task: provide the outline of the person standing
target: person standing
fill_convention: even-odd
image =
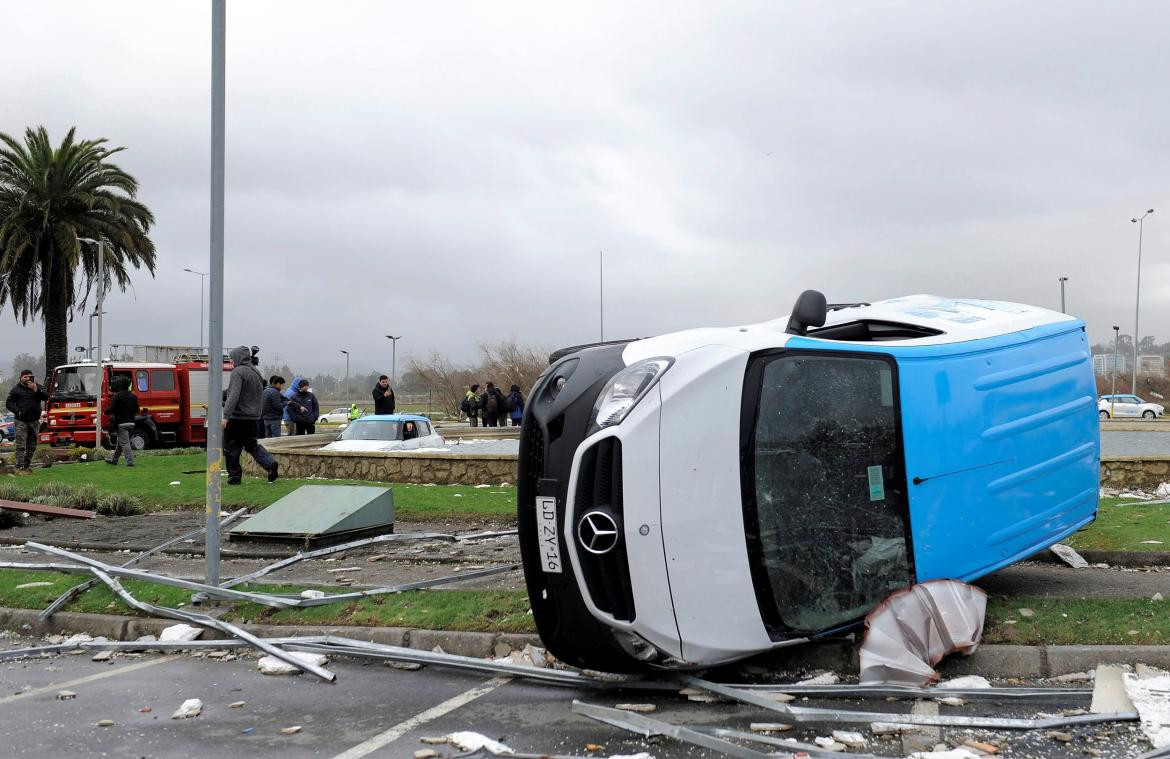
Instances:
[[[389,383],[389,378],[385,375],[381,375],[377,383],[372,391],[372,395],[374,402],[374,414],[394,414],[396,405],[395,394]]]
[[[139,410],[139,399],[131,390],[129,377],[117,377],[112,381],[118,385],[108,408],[115,429],[116,441],[112,456],[105,463],[116,466],[120,456],[124,454],[127,467],[134,467],[134,456],[131,436]]]
[[[510,388],[510,393],[507,399],[507,405],[511,422],[511,426],[516,427],[521,425],[523,415],[524,403],[524,399],[517,384],[512,384]]]
[[[229,485],[240,485],[243,473],[239,458],[245,449],[259,466],[267,472],[269,483],[278,478],[278,464],[265,448],[257,442],[256,428],[262,412],[262,377],[253,367],[250,350],[245,346],[239,346],[228,352],[233,365],[226,396],[221,424],[224,431],[223,441]]]
[[[283,394],[284,387],[286,382],[285,378],[274,374],[269,380],[269,384],[263,391],[261,417],[264,429],[264,438],[276,438],[281,436],[281,424],[288,401]]]
[[[498,427],[501,414],[505,409],[505,399],[501,391],[489,380],[486,384],[485,392],[481,400],[483,421],[483,427]]]
[[[15,449],[16,451],[15,464],[16,475],[31,475],[31,463],[37,444],[37,436],[41,413],[41,402],[48,400],[47,392],[36,383],[32,371],[26,369],[21,371],[17,383],[10,391],[6,400],[6,409],[14,414]]]
[[[287,402],[284,408],[282,419],[285,435],[291,436],[296,434],[296,426],[290,415],[290,407]],[[295,393],[303,378],[299,376],[294,376],[292,383],[281,393],[285,399],[290,400]]]
[[[294,386],[294,393],[289,400],[288,410],[290,419],[295,423],[295,435],[315,434],[315,422],[319,417],[319,403],[312,391],[308,380],[300,379],[299,384]]]
[[[470,427],[478,427],[478,421],[479,397],[477,393],[479,386],[477,383],[470,385],[461,406],[461,410],[467,414]]]

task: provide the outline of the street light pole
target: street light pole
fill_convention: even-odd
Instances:
[[[340,352],[346,356],[346,364],[345,381],[344,392],[345,402],[348,404],[350,400],[349,393],[349,380],[350,358],[349,350],[341,350]]]
[[[1120,327],[1114,324],[1113,328],[1115,332],[1115,350],[1113,366],[1113,375],[1109,415],[1112,419],[1114,415],[1114,407],[1116,395],[1116,384],[1118,368],[1119,352],[1119,331]]]
[[[204,347],[203,339],[204,319],[204,313],[203,309],[204,303],[204,279],[209,273],[200,272],[186,267],[183,271],[198,275],[200,278],[201,285],[200,300],[200,321],[199,319],[200,328],[199,349],[202,351]]]
[[[391,384],[392,388],[396,382],[396,343],[402,336],[385,335],[386,337],[392,341],[392,361]]]
[[[599,341],[604,343],[604,262],[603,264],[604,255],[604,251],[599,251]]]
[[[1065,296],[1065,283],[1070,278],[1066,276],[1060,276],[1059,279],[1061,295],[1061,313],[1067,313],[1066,309]]]
[[[94,443],[95,451],[102,443],[102,403],[105,386],[105,379],[102,365],[103,341],[102,323],[104,295],[104,270],[105,244],[104,237],[96,240],[90,238],[78,238],[79,242],[85,242],[96,245],[98,250],[98,258],[96,270],[97,288],[97,297],[95,310],[91,318],[91,331],[93,315],[97,317],[97,352],[96,361],[98,380],[96,391],[95,414],[95,439]],[[90,350],[92,351],[93,346],[91,333]]]
[[[1151,208],[1140,217],[1131,218],[1131,223],[1139,223],[1139,242],[1137,272],[1137,286],[1135,298],[1135,327],[1133,339],[1133,362],[1132,373],[1131,394],[1136,395],[1136,379],[1138,367],[1138,347],[1140,340],[1139,322],[1140,304],[1140,276],[1144,219],[1155,211]]]

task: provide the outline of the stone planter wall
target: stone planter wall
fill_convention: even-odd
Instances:
[[[1101,458],[1101,486],[1119,489],[1129,489],[1152,490],[1164,482],[1170,482],[1170,456],[1114,456]]]
[[[272,445],[269,450],[279,463],[281,477],[303,478],[354,479],[381,482],[479,485],[484,484],[516,483],[518,456],[495,454],[434,454],[403,452],[355,452],[325,451]],[[249,455],[244,454],[241,459],[246,473],[256,476],[264,476]]]

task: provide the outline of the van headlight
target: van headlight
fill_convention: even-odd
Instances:
[[[615,375],[599,394],[593,409],[593,420],[587,434],[621,423],[635,405],[643,398],[658,379],[673,364],[673,358],[658,357],[641,361],[626,368]]]

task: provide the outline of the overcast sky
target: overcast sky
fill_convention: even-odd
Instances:
[[[340,371],[348,348],[354,370],[390,369],[389,333],[402,334],[398,357],[440,351],[456,361],[475,360],[479,342],[505,337],[552,348],[594,340],[599,334],[598,251],[605,250],[605,337],[610,338],[766,320],[787,313],[801,289],[821,289],[831,301],[873,300],[916,292],[1012,300],[1059,308],[1058,276],[1068,275],[1068,310],[1086,319],[1094,342],[1133,329],[1138,230],[1129,217],[1148,208],[1142,271],[1142,333],[1170,339],[1170,61],[1166,51],[1170,5],[1154,2],[750,3],[269,2],[229,0],[227,28],[227,190],[225,344],[254,343],[301,371]],[[107,298],[106,343],[199,343],[199,278],[182,269],[207,270],[209,244],[210,2],[3,0],[9,32],[0,48],[0,131],[13,134],[43,123],[57,142],[69,126],[129,149],[116,160],[141,181],[140,197],[156,215],[157,274],[137,273],[132,291]],[[0,368],[18,351],[43,352],[42,324],[18,325],[9,311],[0,316]],[[88,319],[78,315],[70,328],[70,345],[85,344]]]

